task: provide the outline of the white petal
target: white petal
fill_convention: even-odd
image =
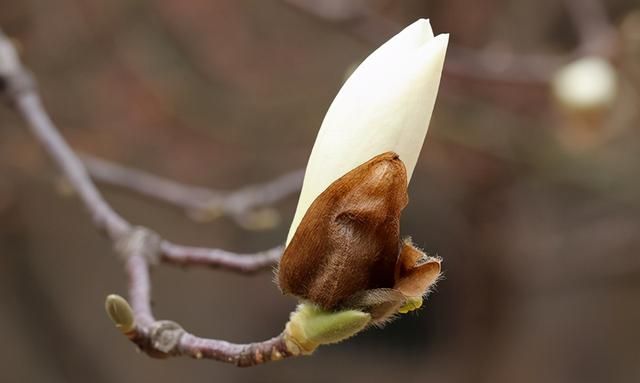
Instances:
[[[405,165],[410,179],[426,134],[437,94],[448,41],[448,34],[434,37],[428,21],[421,19],[409,26],[375,51],[360,65],[345,83],[328,110],[317,137],[307,167],[300,199],[287,241],[289,242],[311,203],[334,181],[351,170],[375,156],[388,151],[397,152]]]

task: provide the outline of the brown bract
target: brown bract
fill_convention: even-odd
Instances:
[[[357,308],[369,311],[382,310],[378,316],[387,316],[395,311],[408,297],[421,297],[437,279],[440,271],[440,261],[426,256],[409,242],[401,240],[399,229],[400,214],[408,202],[406,168],[396,153],[386,152],[375,157],[349,172],[331,184],[310,206],[282,257],[278,273],[278,281],[282,291],[313,303],[326,310]]]

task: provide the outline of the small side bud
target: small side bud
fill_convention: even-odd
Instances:
[[[222,209],[218,205],[212,203],[211,205],[204,208],[193,209],[189,209],[185,212],[189,218],[197,223],[208,223],[213,221],[221,217],[224,213]]]
[[[127,334],[135,329],[135,322],[133,310],[127,301],[119,295],[112,294],[107,297],[105,303],[105,309],[107,313],[116,326],[122,333]]]
[[[357,310],[346,310],[333,312],[324,310],[312,304],[304,303],[299,305],[296,311],[292,315],[286,327],[287,338],[291,351],[295,353],[310,354],[320,345],[337,343],[353,336],[363,330],[371,322],[371,315],[367,313]]]
[[[411,297],[406,300],[402,306],[398,309],[398,313],[403,314],[405,314],[418,309],[422,306],[423,302],[423,298],[421,297]]]
[[[617,72],[610,62],[605,59],[597,57],[586,57],[577,60],[561,68],[554,76],[552,80],[552,88],[554,96],[561,106],[567,110],[578,113],[583,113],[606,110],[615,100],[617,93]]]
[[[276,209],[269,207],[262,207],[264,208],[255,209],[244,213],[238,216],[236,220],[241,227],[247,230],[254,231],[262,231],[272,229],[278,225],[281,219],[280,214]]]
[[[67,178],[63,176],[55,177],[54,184],[54,188],[58,194],[64,197],[69,197],[74,196],[75,192],[72,185]]]

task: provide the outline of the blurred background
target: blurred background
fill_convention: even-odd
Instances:
[[[640,382],[640,3],[636,0],[435,0],[431,1],[195,0],[104,1],[94,0],[0,0],[0,27],[17,41],[27,65],[35,72],[46,106],[71,145],[80,151],[182,182],[228,191],[303,168],[325,111],[350,69],[381,43],[419,17],[430,17],[435,33],[450,32],[452,37],[440,94],[426,143],[410,187],[411,202],[404,215],[402,230],[429,252],[443,257],[446,276],[418,314],[410,314],[380,330],[372,329],[345,343],[319,349],[315,355],[242,370],[219,362],[176,358],[157,361],[137,352],[104,315],[103,300],[108,293],[126,294],[126,278],[109,242],[95,231],[79,200],[69,197],[53,166],[10,107],[0,107],[0,340],[0,382],[138,382],[142,381],[291,382]],[[198,335],[245,343],[279,334],[295,301],[280,294],[269,271],[250,277],[200,268],[182,269],[160,266],[153,273],[155,316],[175,320]],[[246,252],[258,251],[283,243],[295,207],[297,194],[239,220],[224,216],[208,220],[120,188],[102,186],[107,198],[129,221],[151,226],[171,241]]]

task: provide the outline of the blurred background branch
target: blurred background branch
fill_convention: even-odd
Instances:
[[[270,210],[257,210],[261,208],[267,208],[271,205],[299,191],[301,187],[304,171],[298,170],[280,176],[269,182],[246,186],[234,191],[213,190],[202,187],[188,185],[160,177],[135,169],[129,168],[88,155],[82,154],[82,159],[91,177],[99,182],[130,190],[140,194],[184,209],[190,217],[198,221],[206,221],[225,215],[232,217],[240,226],[249,229],[258,229],[269,228],[273,226],[266,216]]]
[[[596,54],[610,57],[615,46],[615,32],[609,22],[607,14],[600,0],[563,0],[566,8],[578,32],[580,42],[572,53],[564,54],[522,54],[504,49],[496,50],[489,43],[485,49],[464,48],[455,45],[449,49],[449,55],[445,69],[445,75],[468,81],[493,82],[523,86],[549,83],[555,71],[570,60],[586,53]],[[313,0],[282,0],[321,19],[332,22],[338,22],[350,32],[375,46],[393,34],[402,27],[378,13],[372,11],[366,2],[353,2],[333,1],[321,2]]]

